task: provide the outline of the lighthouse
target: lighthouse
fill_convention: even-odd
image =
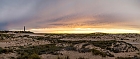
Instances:
[[[24,25],[24,33],[26,29]]]

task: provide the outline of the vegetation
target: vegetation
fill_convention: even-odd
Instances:
[[[13,31],[0,31],[0,33],[6,33],[11,32]]]
[[[114,59],[140,59],[140,57],[136,56],[132,57],[118,57]]]
[[[48,44],[46,45],[32,46],[24,48],[22,46],[22,49],[16,50],[20,56],[19,55],[18,59],[39,59],[41,58],[37,55],[45,54],[47,53],[50,54],[56,55],[59,54],[55,52],[61,50],[61,47],[54,46],[56,45],[54,44]]]
[[[11,38],[15,35],[13,34],[0,34],[0,40],[4,40],[10,38]]]
[[[102,57],[106,57],[108,55],[103,52],[98,51],[100,50],[92,49],[92,54],[95,55],[101,55]]]
[[[11,49],[4,49],[0,47],[0,54],[3,53],[9,53],[14,51]]]
[[[26,31],[0,31],[0,33],[6,33],[10,32],[17,33],[32,33],[34,32]]]
[[[67,57],[59,57],[56,59],[70,59],[69,56],[65,56]]]
[[[103,49],[105,49],[113,44],[117,42],[118,41],[112,40],[108,41],[93,41],[89,42],[91,43],[95,46],[99,47]]]
[[[87,59],[89,58],[80,57],[78,58],[75,59]]]
[[[35,53],[34,53],[30,55],[28,53],[24,53],[23,55],[17,57],[17,59],[41,59],[41,57],[39,57],[39,55]]]
[[[61,50],[62,47],[58,47],[54,45],[56,44],[49,44],[45,45],[33,46],[28,47],[17,50],[18,54],[22,54],[26,53],[31,54],[35,53],[41,55],[41,54],[45,54],[46,52],[52,54],[56,54],[54,52]]]
[[[131,57],[116,57],[118,58],[114,58],[117,59],[134,59]]]

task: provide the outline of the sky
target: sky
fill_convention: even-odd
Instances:
[[[0,30],[23,30],[23,27],[26,26],[26,30],[32,31],[38,33],[91,33],[96,32],[115,33],[140,33],[140,0],[0,0]]]

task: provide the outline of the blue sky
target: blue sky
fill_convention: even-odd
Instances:
[[[138,0],[0,0],[0,30],[22,30],[24,25],[25,26],[26,26],[28,30],[37,29],[44,29],[44,28],[48,30],[49,29],[56,28],[104,28],[109,29],[107,28],[120,29],[127,29],[132,30],[130,29],[136,30],[140,30],[140,1]]]

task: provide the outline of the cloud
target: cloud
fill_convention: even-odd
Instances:
[[[9,25],[1,25],[3,29],[12,29],[10,28],[18,29],[22,29],[23,26],[27,26],[29,28],[27,29],[45,28],[65,27],[100,27],[107,26],[111,27],[116,26],[122,26],[133,27],[135,28],[139,26],[138,22],[140,21],[139,18],[140,20],[139,14],[140,16],[140,6],[138,0],[133,1],[131,0],[114,0],[92,0],[68,0],[70,1],[62,0],[61,1],[55,0],[16,0],[9,1],[1,0],[0,7],[0,22],[3,22],[7,23]],[[132,24],[136,25],[138,26],[129,26]],[[1,24],[3,23],[0,23]],[[7,28],[4,28],[5,27]]]

